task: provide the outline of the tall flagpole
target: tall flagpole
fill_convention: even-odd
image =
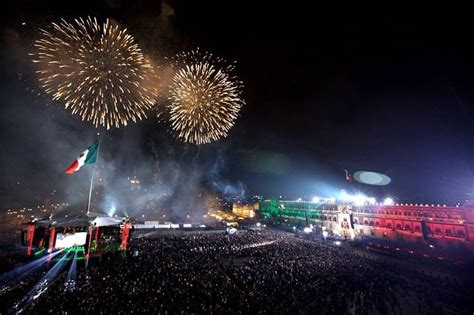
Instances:
[[[89,192],[87,209],[87,213],[88,215],[90,211],[91,199],[93,187],[94,176],[97,162],[98,162],[98,158],[100,149],[100,133],[97,133],[98,138],[97,141],[99,142],[97,152],[97,158],[95,162],[93,167],[91,179],[90,183],[90,187]]]
[[[90,187],[88,199],[87,212],[88,215],[90,211],[91,198],[93,186],[94,175],[97,161],[93,167],[91,179],[90,183]]]

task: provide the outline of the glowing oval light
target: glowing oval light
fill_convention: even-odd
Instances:
[[[387,176],[383,174],[375,172],[367,171],[358,171],[353,174],[353,178],[357,181],[364,184],[371,185],[376,185],[381,186],[388,185],[391,181],[391,179]]]

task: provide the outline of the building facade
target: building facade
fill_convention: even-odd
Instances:
[[[253,203],[251,204],[234,202],[232,206],[232,212],[236,215],[243,218],[253,218],[255,217],[259,207],[259,203]]]
[[[470,202],[456,206],[417,204],[404,204],[384,205],[380,204],[357,206],[353,204],[334,202],[322,202],[318,203],[301,201],[287,201],[271,199],[260,202],[259,217],[268,220],[276,220],[304,225],[312,224],[318,227],[326,229],[336,235],[354,238],[360,238],[365,236],[401,242],[435,243],[439,245],[450,245],[469,248],[474,248],[474,203]]]

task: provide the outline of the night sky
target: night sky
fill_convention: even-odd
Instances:
[[[0,89],[1,171],[1,200],[6,206],[72,198],[70,190],[87,190],[87,171],[71,179],[61,172],[77,155],[94,140],[96,129],[65,111],[61,104],[55,104],[31,91],[37,89],[27,52],[39,28],[62,17],[96,16],[102,18],[110,17],[129,29],[144,52],[159,63],[178,52],[198,47],[237,63],[237,76],[245,83],[244,96],[247,103],[228,138],[199,148],[174,140],[164,124],[151,115],[147,120],[126,128],[103,133],[103,159],[110,165],[114,183],[134,174],[145,179],[153,172],[159,173],[160,185],[169,186],[176,198],[206,189],[215,189],[218,193],[274,196],[283,195],[289,198],[336,195],[339,190],[358,191],[381,198],[390,195],[403,202],[450,203],[467,199],[474,193],[473,172],[473,95],[474,71],[472,33],[474,28],[467,12],[461,8],[429,8],[378,7],[362,8],[309,6],[304,1],[255,5],[251,2],[233,1],[208,2],[200,1],[110,1],[78,2],[68,9],[65,3],[21,3],[2,12],[1,81]],[[385,188],[345,182],[344,169],[352,171],[369,170],[384,173],[393,179]],[[187,175],[174,175],[173,170]]]

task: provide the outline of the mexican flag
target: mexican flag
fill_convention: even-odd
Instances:
[[[90,146],[77,157],[77,158],[64,172],[68,174],[73,174],[78,171],[83,165],[88,164],[93,164],[96,162],[98,154],[99,148],[99,142],[96,143]]]

